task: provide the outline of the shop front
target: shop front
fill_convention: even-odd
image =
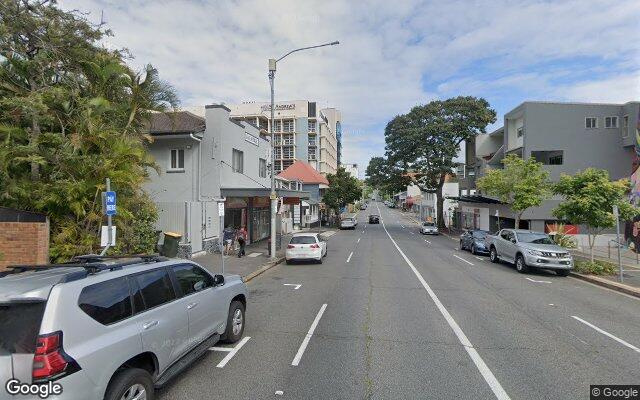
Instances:
[[[252,242],[262,240],[268,238],[270,234],[270,210],[269,208],[270,202],[268,197],[253,197],[251,202],[250,213],[251,218],[250,229],[250,237]]]

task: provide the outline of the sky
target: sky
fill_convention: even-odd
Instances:
[[[88,12],[88,19],[98,23],[102,18],[114,34],[104,44],[114,48],[127,48],[134,55],[129,64],[140,69],[149,62],[158,69],[161,77],[175,87],[184,107],[208,104],[268,100],[267,59],[279,57],[291,49],[338,40],[340,45],[296,53],[279,63],[276,79],[276,101],[305,99],[342,110],[343,144],[342,162],[359,164],[361,178],[371,156],[384,155],[384,127],[394,116],[408,112],[413,106],[460,95],[483,96],[497,112],[498,120],[486,129],[490,131],[500,126],[504,114],[526,100],[597,102],[615,102],[640,101],[640,0],[580,0],[558,1],[500,0],[466,1],[371,0],[365,1],[337,0],[234,0],[212,1],[142,0],[63,0],[58,3],[64,8]]]

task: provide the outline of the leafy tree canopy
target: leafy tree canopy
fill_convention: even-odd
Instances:
[[[348,173],[345,169],[340,167],[335,174],[328,174],[327,178],[329,182],[329,188],[327,188],[323,196],[323,202],[326,204],[338,214],[341,207],[345,207],[347,204],[356,202],[362,197],[362,189],[359,181]]]
[[[504,169],[491,169],[482,177],[477,180],[476,186],[487,194],[495,196],[501,201],[510,205],[511,209],[516,212],[516,226],[519,226],[519,221],[524,211],[532,207],[540,206],[551,194],[551,189],[549,181],[549,172],[543,168],[543,164],[530,157],[526,161],[513,154],[509,154],[502,161]]]
[[[144,127],[150,112],[163,110],[177,105],[177,98],[172,88],[158,78],[158,72],[150,65],[141,72],[132,71],[126,64],[127,52],[107,50],[99,42],[111,32],[88,22],[82,13],[60,10],[53,1],[0,0],[0,205],[41,212],[49,215],[51,223],[51,242],[50,253],[52,260],[64,260],[74,255],[97,251],[100,228],[103,222],[100,192],[104,190],[105,177],[111,177],[112,187],[120,193],[117,219],[119,248],[114,251],[133,252],[151,252],[156,238],[152,227],[157,214],[154,205],[140,187],[147,178],[147,169],[155,166],[143,147],[147,139]]]
[[[587,226],[592,260],[593,262],[593,248],[596,236],[605,229],[614,227],[616,223],[612,208],[617,205],[619,212],[619,218],[623,220],[630,220],[640,213],[640,209],[630,204],[627,198],[627,194],[630,188],[630,183],[628,179],[624,179],[612,182],[607,171],[589,168],[572,176],[562,175],[554,188],[554,193],[561,195],[565,198],[553,211],[553,215],[560,219],[566,220],[573,224],[582,224]]]

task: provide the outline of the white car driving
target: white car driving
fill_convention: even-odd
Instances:
[[[292,261],[297,260],[312,260],[322,264],[322,258],[327,255],[327,243],[320,238],[318,233],[299,233],[293,235],[287,247],[285,254],[286,263],[288,264]]]

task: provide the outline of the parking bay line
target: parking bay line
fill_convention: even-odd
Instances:
[[[316,316],[297,353],[294,358],[291,364],[293,366],[298,366],[302,356],[303,355],[310,340],[327,306],[326,302],[322,306]]]
[[[466,263],[470,265],[474,265],[474,264],[466,260],[465,259],[454,254],[453,256]]]
[[[217,368],[224,368],[224,367],[246,343],[250,338],[249,336],[246,336],[234,347],[229,350],[218,350],[221,351],[228,351],[228,354],[217,364]],[[217,350],[220,348],[213,347],[208,350]]]
[[[525,278],[525,279],[535,283],[552,283],[549,281],[539,280],[535,280],[528,277]]]
[[[351,258],[353,254],[353,252],[351,252],[348,257],[346,261],[346,263],[349,263]]]
[[[602,334],[635,351],[639,353],[640,353],[640,348],[636,347],[625,341],[611,334],[592,324],[576,316],[572,316],[572,318],[573,318],[597,331]]]
[[[409,259],[400,248],[383,223],[383,227],[389,238],[427,292],[434,303],[447,322],[462,345],[491,389],[498,400],[510,400],[510,398],[497,379],[493,374],[455,320],[441,302],[435,293],[420,273]],[[377,205],[379,211],[379,206]]]

